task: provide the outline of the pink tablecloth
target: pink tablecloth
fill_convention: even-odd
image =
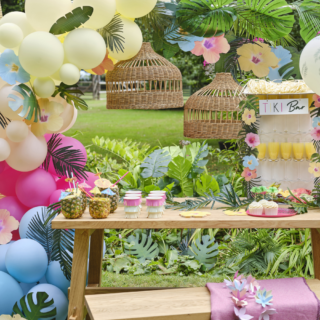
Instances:
[[[260,315],[265,309],[275,308],[278,313],[270,316],[270,320],[318,320],[320,317],[320,303],[315,294],[309,288],[304,278],[291,278],[288,279],[262,280],[258,281],[261,288],[265,288],[267,291],[272,290],[273,298],[273,305],[265,308],[255,302],[255,298],[247,299],[248,302],[246,314],[250,315],[254,317],[252,320],[258,320]],[[211,320],[232,320],[236,319],[234,312],[234,304],[231,299],[231,293],[224,283],[208,283],[206,287],[210,290],[211,296]]]

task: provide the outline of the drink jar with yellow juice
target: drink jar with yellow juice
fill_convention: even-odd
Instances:
[[[297,139],[296,142],[293,143],[293,151],[294,159],[297,161],[301,161],[303,160],[304,152],[304,143],[300,142],[300,139]]]
[[[261,160],[265,159],[266,155],[267,148],[267,144],[265,143],[261,143],[256,147],[258,150],[258,159]]]
[[[272,161],[276,161],[278,159],[280,146],[279,142],[275,142],[273,141],[268,143],[268,151],[269,159]]]
[[[310,160],[312,155],[315,153],[316,153],[316,152],[313,142],[307,142],[309,143],[305,143],[306,156],[308,160]]]
[[[281,142],[280,148],[281,154],[281,158],[284,160],[289,160],[291,158],[292,148],[292,143],[290,142],[284,141],[286,142]]]

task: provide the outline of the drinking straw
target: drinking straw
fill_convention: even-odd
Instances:
[[[129,174],[129,171],[124,175],[115,183],[111,186],[111,188],[118,184],[123,178],[125,178],[126,175]]]
[[[77,191],[76,188],[74,180],[71,182],[73,182],[73,186],[75,190],[76,191]],[[73,177],[73,172],[71,172],[71,176],[73,180],[74,175]]]
[[[72,189],[71,185],[70,180],[68,180],[70,190]],[[66,171],[67,177],[69,179],[69,176],[68,171]]]
[[[94,198],[86,191],[81,187],[78,188],[85,193],[92,199]]]

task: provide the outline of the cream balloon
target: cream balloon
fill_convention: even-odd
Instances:
[[[84,24],[85,27],[93,29],[99,29],[107,25],[113,18],[115,14],[116,10],[116,4],[115,0],[74,0],[73,4],[74,8],[82,6],[89,6],[93,7],[94,10],[92,15],[90,19]]]
[[[1,138],[5,139],[6,137],[6,131],[1,125],[0,128],[0,138]]]
[[[11,121],[6,128],[6,133],[7,137],[10,141],[18,143],[23,141],[28,135],[28,131],[29,133],[28,127],[26,123],[22,121]]]
[[[77,83],[79,81],[80,77],[80,70],[73,64],[68,63],[63,65],[62,66],[60,69],[60,73],[59,73],[61,81],[66,84],[69,85],[73,85]]]
[[[34,170],[40,166],[44,161],[46,157],[47,153],[47,145],[46,141],[44,137],[36,137],[30,130],[26,139],[19,143],[8,141],[10,146],[11,150],[10,156],[6,160],[7,164],[12,168],[18,171],[24,172],[28,172]]]
[[[63,46],[59,40],[53,35],[49,33],[40,31],[41,32],[36,32],[29,35],[23,40],[20,46],[19,55],[19,59],[22,66],[28,73],[37,77],[47,77],[53,74],[62,66],[64,58],[64,53]]]
[[[54,80],[49,77],[45,77],[47,78],[36,78],[33,84],[36,95],[40,97],[41,98],[47,98],[51,97],[55,90],[55,85]]]
[[[91,69],[97,67],[104,60],[106,52],[106,46],[104,40],[101,35],[97,32],[90,29],[85,28],[81,29],[76,29],[69,33],[65,39],[64,44],[65,53],[68,61],[76,66],[80,69]]]
[[[21,28],[22,31],[25,37],[31,33],[35,32],[36,30],[32,27],[28,21],[25,13],[24,12],[20,12],[14,11],[16,12],[11,12],[2,17],[0,21],[0,27],[2,24],[9,23],[13,23]]]
[[[0,161],[2,161],[7,160],[10,155],[11,151],[10,145],[9,145],[8,141],[2,138],[0,138]]]
[[[156,5],[157,1],[158,0],[116,0],[116,3],[117,11],[123,15],[123,16],[131,18],[139,18],[144,16],[151,12]]]
[[[15,24],[11,23],[5,23],[0,26],[0,43],[3,47],[12,49],[13,48],[19,45],[23,39],[24,35],[20,27]]]
[[[142,33],[138,25],[134,22],[124,17],[120,17],[123,25],[123,31],[121,35],[124,39],[124,48],[123,52],[120,50],[116,51],[115,49],[112,51],[110,47],[108,49],[111,57],[117,60],[126,60],[131,58],[135,56],[140,51],[143,41]]]
[[[25,5],[25,10],[27,18],[29,22],[35,30],[40,31],[44,31],[49,32],[52,26],[56,21],[67,13],[72,11],[72,4],[70,0],[26,0]]]
[[[16,95],[18,97],[22,100],[23,100],[23,98],[21,94],[13,90],[11,89],[13,89],[15,85],[12,86],[8,85],[4,85],[0,90],[0,113],[4,116],[11,120],[22,120],[23,118],[18,115],[21,111],[23,107],[22,105],[17,111],[13,111],[9,106],[9,101],[14,101],[14,99],[10,98],[9,97],[10,94]]]

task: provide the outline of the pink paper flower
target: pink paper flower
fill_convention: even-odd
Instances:
[[[237,290],[232,291],[232,296],[231,298],[234,303],[236,307],[244,307],[248,304],[246,300],[247,294],[246,289],[245,289],[241,291]]]
[[[315,107],[319,108],[320,106],[320,96],[316,94],[314,94],[313,97],[313,99],[315,103]]]
[[[245,168],[241,175],[241,176],[245,178],[246,181],[249,181],[256,178],[257,176],[256,169],[252,170],[248,169],[250,168]]]
[[[220,53],[226,53],[230,50],[230,46],[228,42],[224,37],[224,33],[221,36],[209,38],[206,38],[201,41],[196,41],[195,43],[195,47],[191,52],[196,55],[198,56],[203,55],[203,56],[207,63],[216,63],[220,58]]]
[[[312,138],[316,141],[319,141],[320,139],[320,127],[315,127],[311,132],[311,134]]]
[[[10,212],[4,209],[0,209],[0,245],[3,245],[9,243],[12,239],[12,231],[17,230],[19,226],[19,223],[14,217],[10,216]]]
[[[260,143],[260,140],[258,135],[253,133],[248,133],[246,136],[245,141],[249,147],[253,148],[257,147]]]
[[[203,65],[205,67],[210,64],[208,62],[204,60]]]

